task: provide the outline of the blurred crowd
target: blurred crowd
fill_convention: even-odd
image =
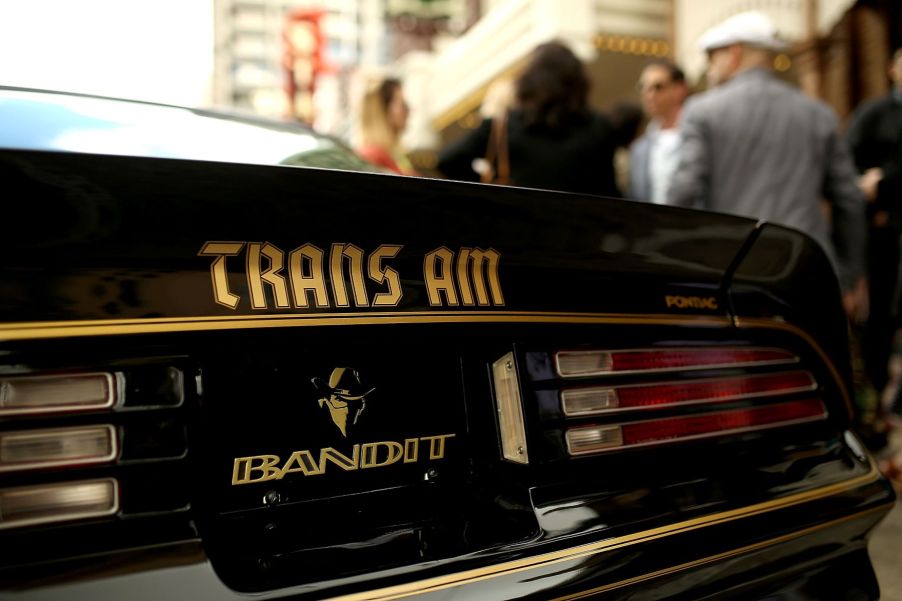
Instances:
[[[889,75],[893,85],[889,95],[859,105],[844,129],[833,109],[782,80],[773,69],[775,55],[786,47],[769,18],[756,11],[733,16],[703,34],[699,49],[707,54],[706,90],[693,95],[680,67],[666,60],[652,60],[637,78],[638,103],[622,103],[602,114],[588,104],[590,83],[584,64],[564,43],[552,42],[537,46],[516,78],[496,81],[487,91],[479,126],[441,150],[437,169],[446,178],[629,198],[636,201],[706,209],[760,219],[802,230],[820,243],[835,267],[851,327],[860,432],[870,448],[880,451],[902,408],[902,391],[891,368],[902,297],[899,288],[902,176],[902,48],[892,57]],[[370,86],[363,104],[359,153],[396,173],[415,174],[399,145],[408,115],[400,80],[384,79]],[[902,455],[883,464],[890,475],[902,473]]]

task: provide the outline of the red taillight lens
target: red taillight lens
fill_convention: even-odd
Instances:
[[[787,372],[783,373],[702,380],[645,385],[632,385],[616,387],[594,387],[566,389],[561,392],[562,408],[566,416],[592,415],[617,411],[663,408],[669,406],[719,402],[780,394],[786,394],[813,390],[817,384],[808,372]]]
[[[624,444],[632,445],[693,436],[726,431],[734,432],[741,429],[758,426],[794,422],[801,419],[820,418],[826,414],[822,401],[810,399],[801,401],[786,402],[765,406],[700,415],[647,421],[624,426]]]
[[[633,423],[571,428],[566,434],[568,451],[572,455],[590,454],[609,450],[657,444],[727,434],[731,434],[822,419],[826,416],[826,410],[821,400],[814,399],[778,403],[763,406],[715,412],[690,416],[656,419]]]
[[[680,349],[654,349],[607,351],[588,350],[584,351],[560,351],[555,354],[555,362],[558,375],[565,377],[578,377],[595,376],[616,373],[635,373],[712,368],[786,364],[798,362],[799,358],[791,352],[780,349],[766,348],[730,348]]]

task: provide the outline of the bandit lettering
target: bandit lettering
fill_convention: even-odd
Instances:
[[[354,444],[348,454],[331,447],[320,448],[317,455],[308,450],[295,451],[283,461],[281,457],[269,454],[235,458],[233,466],[232,485],[249,484],[274,480],[280,480],[289,475],[318,476],[332,470],[352,471],[387,467],[399,462],[410,463],[436,461],[444,458],[447,451],[447,440],[456,437],[454,433],[406,439],[402,442],[384,441]]]

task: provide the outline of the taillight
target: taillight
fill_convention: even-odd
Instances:
[[[0,432],[0,471],[19,471],[53,467],[85,465],[110,462],[116,458],[118,453],[118,443],[115,429],[110,425],[82,427]]]
[[[0,490],[0,529],[113,515],[118,511],[118,484],[114,479],[91,480],[10,488]]]
[[[724,348],[694,348],[619,350],[615,351],[593,350],[561,351],[555,354],[555,363],[558,375],[565,378],[597,376],[608,374],[626,374],[631,373],[705,369],[725,367],[746,367],[750,366],[788,364],[798,362],[798,357],[792,353],[782,349],[759,348],[726,347]]]
[[[661,408],[672,406],[723,402],[813,390],[817,385],[809,372],[787,372],[782,373],[676,382],[605,387],[568,388],[561,391],[561,403],[564,414],[568,416],[584,416],[626,411]]]
[[[108,373],[84,373],[72,375],[58,375],[24,376],[0,378],[0,416],[36,413],[66,412],[112,408],[120,396],[119,380],[116,374]]]
[[[70,374],[44,374],[0,377],[0,419],[8,418],[8,423],[49,425],[58,426],[67,423],[69,415],[91,411],[108,414],[121,402],[123,375],[115,372],[86,372]],[[98,418],[96,424],[56,427],[32,427],[0,430],[0,473],[12,476],[24,476],[53,469],[73,470],[83,467],[111,464],[119,458],[120,444],[117,429],[104,418]],[[119,508],[119,487],[115,478],[80,480],[77,474],[66,481],[0,488],[0,529],[113,515]]]
[[[618,449],[689,440],[707,437],[741,433],[770,427],[783,426],[821,419],[827,415],[823,402],[814,398],[798,401],[788,401],[764,406],[715,412],[689,416],[647,420],[634,423],[570,428],[566,433],[567,448],[570,455],[580,455]]]
[[[492,370],[494,381],[501,438],[502,454],[505,459],[517,463],[528,463],[528,457],[523,412],[514,357],[514,353],[509,353],[493,363]]]
[[[561,440],[557,456],[582,456],[610,451],[770,429],[825,419],[829,415],[813,373],[797,368],[801,358],[791,350],[769,347],[704,347],[613,350],[564,350],[548,354],[528,353],[526,374],[539,383],[533,395],[525,395],[523,399],[537,398],[538,426],[544,430],[543,440]],[[521,386],[514,363],[514,353],[509,353],[492,366],[504,459],[527,463],[526,435],[517,446],[522,450],[516,460],[511,454],[511,432],[525,431],[524,418],[518,410]],[[502,364],[509,367],[501,373],[499,368]]]
[[[184,376],[180,368],[153,360],[107,371],[93,370],[64,373],[34,373],[0,376],[0,528],[9,529],[40,524],[115,515],[124,506],[121,490],[131,491],[133,512],[150,512],[156,509],[169,509],[175,504],[168,499],[161,502],[141,493],[154,488],[152,472],[159,461],[169,466],[186,455],[185,429],[176,415],[184,400]]]

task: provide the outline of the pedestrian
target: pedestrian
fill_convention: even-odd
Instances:
[[[619,100],[612,105],[606,113],[613,127],[615,150],[614,160],[616,183],[619,190],[627,192],[630,188],[630,170],[631,166],[630,151],[631,146],[641,134],[645,119],[642,107],[639,103],[631,100]]]
[[[678,166],[671,183],[667,204],[698,207],[764,220],[798,229],[816,239],[834,263],[843,293],[843,304],[848,315],[859,318],[867,299],[864,275],[864,201],[856,183],[856,174],[847,146],[838,131],[838,118],[827,104],[812,99],[776,77],[772,68],[775,52],[785,47],[771,21],[762,13],[752,11],[733,16],[704,34],[699,43],[708,56],[707,78],[713,88],[690,99],[685,105],[680,126],[682,139]],[[832,229],[821,207],[822,198],[832,203]]]
[[[677,166],[680,136],[678,127],[683,105],[688,95],[688,89],[683,71],[671,61],[656,59],[648,64],[641,72],[638,87],[643,109],[649,120],[644,133],[630,147],[630,177],[629,196],[634,199],[648,201],[658,204],[666,204],[669,185]]]
[[[571,50],[560,42],[549,42],[536,47],[514,85],[514,99],[510,109],[498,117],[485,119],[479,127],[442,150],[437,168],[447,178],[471,181],[485,181],[520,186],[613,196],[619,195],[615,181],[613,164],[614,148],[613,129],[608,119],[588,106],[589,80],[584,66]],[[482,176],[474,169],[474,160],[479,165],[490,164],[489,177]]]
[[[357,153],[369,162],[399,174],[410,175],[417,174],[404,153],[401,144],[401,136],[406,127],[409,114],[409,108],[404,98],[401,80],[391,77],[378,77],[368,82],[361,104],[359,127],[359,140],[356,146]]]
[[[894,300],[897,287],[900,256],[900,233],[902,229],[902,48],[895,52],[888,72],[893,85],[889,95],[863,104],[853,114],[847,134],[847,138],[857,167],[861,175],[858,182],[867,202],[868,236],[867,261],[870,310],[863,334],[862,346],[866,374],[879,396],[890,381],[888,365],[896,326]]]

